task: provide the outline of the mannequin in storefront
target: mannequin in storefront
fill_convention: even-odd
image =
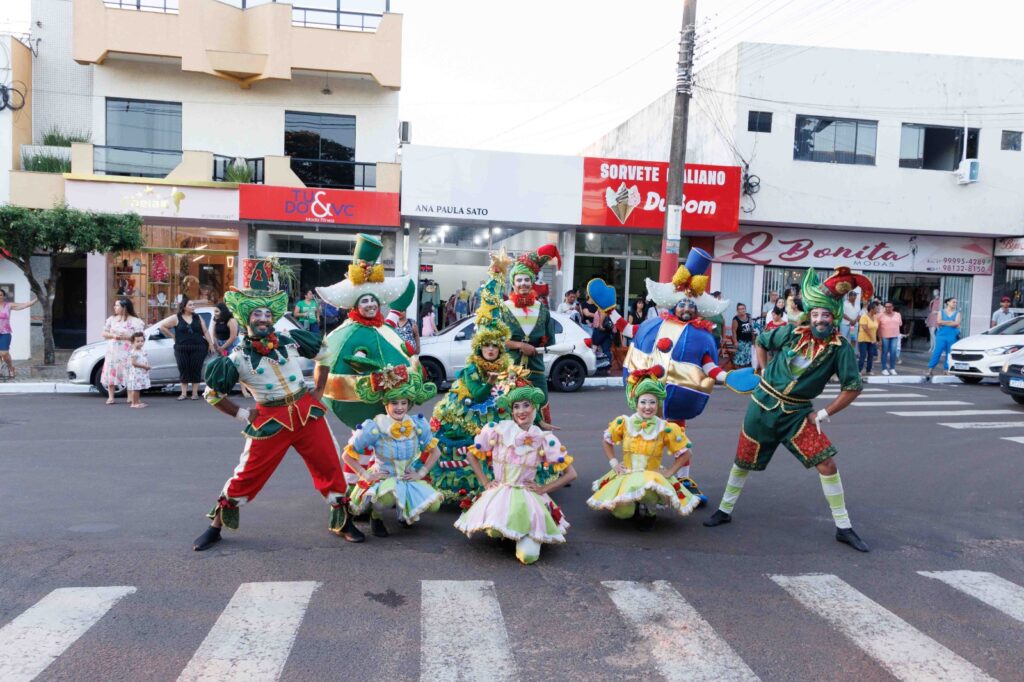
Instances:
[[[455,295],[455,310],[457,318],[460,319],[469,314],[469,304],[471,296],[470,292],[466,289],[467,282],[463,280],[460,288]]]

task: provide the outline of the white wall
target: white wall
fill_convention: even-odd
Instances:
[[[379,87],[372,80],[329,76],[330,95],[323,95],[324,77],[296,76],[290,81],[255,82],[250,89],[242,89],[236,84],[208,75],[182,72],[178,64],[111,59],[95,69],[93,109],[94,138],[99,144],[105,140],[105,97],[138,98],[182,103],[182,147],[186,150],[206,151],[231,156],[283,155],[284,151],[284,111],[356,115],[356,161],[395,162],[398,143],[398,92]]]
[[[44,132],[55,126],[65,132],[92,130],[92,65],[78,65],[72,58],[72,2],[65,0],[31,0],[32,38],[40,38],[37,56],[33,58],[33,142],[40,143]]]

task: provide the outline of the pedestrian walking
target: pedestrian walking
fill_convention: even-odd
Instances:
[[[294,310],[294,315],[300,326],[304,330],[319,334],[321,332],[319,321],[320,314],[319,305],[315,299],[313,290],[308,290],[305,294],[304,299],[297,301]]]
[[[1011,299],[1007,296],[1003,296],[1000,301],[1000,307],[995,310],[992,314],[990,328],[1011,320],[1018,316],[1009,310]]]
[[[420,351],[420,336],[416,324],[409,318],[405,310],[397,311],[398,319],[395,331],[409,346],[412,350],[412,354],[418,355]]]
[[[897,373],[895,368],[899,352],[899,342],[903,321],[900,313],[895,311],[893,302],[886,302],[883,311],[878,317],[878,333],[880,338],[882,374],[895,376]]]
[[[145,408],[148,404],[140,402],[140,391],[151,388],[150,373],[151,365],[147,354],[144,350],[145,336],[143,332],[136,332],[131,336],[132,349],[129,354],[129,365],[126,386],[128,393],[128,404],[133,408]]]
[[[185,400],[190,386],[192,400],[198,400],[198,390],[202,377],[203,365],[208,354],[214,353],[214,344],[210,341],[208,331],[202,317],[195,313],[193,301],[184,296],[180,302],[176,314],[165,318],[159,325],[160,331],[165,335],[174,338],[174,353],[181,384],[181,392],[177,400]]]
[[[754,330],[753,319],[747,313],[745,303],[736,303],[736,314],[732,321],[732,337],[735,341],[736,349],[733,359],[733,365],[738,368],[750,366],[752,349],[755,335]]]
[[[858,322],[858,368],[864,375],[871,375],[875,351],[878,344],[878,304],[873,301],[868,304],[866,311],[860,318]]]
[[[13,333],[10,324],[10,313],[30,308],[37,300],[34,296],[29,302],[17,303],[8,300],[6,291],[0,287],[0,359],[7,365],[11,378],[15,378],[16,372],[9,350],[13,339]]]
[[[115,392],[125,387],[129,368],[129,355],[132,346],[131,339],[134,333],[143,331],[145,326],[142,320],[136,316],[132,302],[127,298],[122,298],[115,301],[113,310],[114,314],[106,319],[102,335],[108,342],[103,368],[101,372],[101,384],[107,389],[108,397],[106,404],[111,405],[115,403]]]
[[[953,344],[960,336],[961,315],[957,308],[957,300],[954,296],[944,300],[938,321],[938,326],[935,337],[935,346],[929,363],[927,376],[931,377],[941,356],[943,359],[944,370],[948,370],[950,350]]]

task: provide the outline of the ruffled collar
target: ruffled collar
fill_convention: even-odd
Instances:
[[[537,300],[536,293],[531,290],[528,294],[520,294],[513,292],[509,294],[509,299],[514,307],[526,310],[535,304]]]
[[[256,369],[263,358],[267,358],[280,364],[284,364],[289,358],[284,344],[280,338],[272,334],[267,337],[266,343],[260,339],[254,339],[248,335],[244,336],[241,347],[252,368]]]
[[[802,325],[795,328],[792,333],[795,341],[792,347],[793,352],[803,355],[813,362],[831,346],[840,346],[842,342],[842,337],[837,327],[832,334],[824,339],[819,339],[814,336],[809,325]]]
[[[361,315],[355,307],[348,312],[348,319],[362,325],[372,327],[379,327],[383,324],[384,320],[382,313],[379,310],[375,317],[371,318],[367,318]]]
[[[496,361],[487,361],[477,353],[472,353],[469,358],[469,362],[475,366],[479,373],[482,381],[488,381],[491,373],[500,374],[508,370],[508,356],[503,352]]]
[[[671,321],[685,326],[688,325],[708,332],[712,332],[714,324],[710,321],[698,316],[696,316],[687,322],[681,321],[673,312],[665,311],[658,316],[664,321]]]

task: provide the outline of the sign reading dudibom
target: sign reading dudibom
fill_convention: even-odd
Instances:
[[[400,225],[399,208],[399,195],[395,193],[297,187],[282,187],[246,184],[239,187],[239,214],[242,219],[268,221],[297,222],[373,226],[396,226]]]
[[[745,229],[738,234],[719,237],[715,239],[715,258],[716,262],[779,266],[830,268],[843,265],[859,270],[922,272],[949,274],[991,274],[993,266],[993,247],[991,238],[973,238],[822,231],[791,229]]]
[[[646,162],[586,157],[584,161],[583,202],[581,224],[591,226],[647,228],[661,230],[665,224],[668,163]],[[741,175],[740,167],[687,164],[685,168],[681,232],[735,233],[738,229]]]

